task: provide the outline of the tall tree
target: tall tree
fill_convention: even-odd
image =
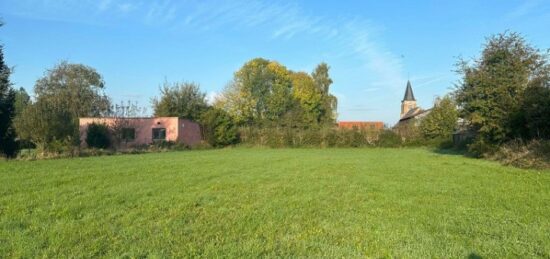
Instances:
[[[192,120],[199,120],[202,114],[207,108],[206,94],[201,91],[198,84],[185,82],[183,83],[175,83],[171,84],[166,81],[160,89],[161,94],[160,98],[155,98],[152,100],[155,116],[164,117],[171,117],[169,116],[186,118]]]
[[[281,116],[288,112],[291,107],[293,102],[291,90],[292,86],[292,82],[290,76],[290,71],[284,66],[277,62],[259,58],[256,58],[244,64],[242,68],[235,73],[233,82],[226,87],[222,97],[217,104],[229,113],[241,124],[268,123],[277,122]]]
[[[333,123],[336,121],[337,113],[336,115],[337,107],[337,98],[329,93],[330,87],[333,82],[329,75],[330,68],[327,64],[323,62],[318,65],[312,73],[312,77],[314,81],[322,96],[321,100],[322,104],[321,114],[322,122],[329,123]]]
[[[324,94],[328,94],[330,86],[333,82],[329,75],[329,72],[330,68],[327,63],[321,62],[315,69],[312,73],[312,76],[316,84],[320,91]]]
[[[321,122],[324,110],[323,103],[323,98],[324,96],[321,90],[316,86],[315,82],[311,76],[306,73],[302,72],[298,72],[296,73],[292,73],[291,77],[292,79],[292,92],[293,96],[297,101],[303,111],[303,117],[305,117],[301,119],[306,121],[302,122],[306,125],[316,125]]]
[[[517,122],[524,121],[522,109],[526,89],[548,79],[548,57],[539,50],[526,43],[522,36],[516,33],[502,33],[489,38],[479,59],[469,62],[463,60],[459,61],[458,71],[463,77],[455,93],[462,117],[466,119],[478,134],[475,147],[481,147],[486,144],[497,145],[509,139],[520,136],[524,130],[525,124]]]
[[[12,88],[9,79],[11,71],[9,67],[4,62],[3,45],[0,45],[0,153],[7,157],[14,157],[17,152],[17,146],[15,140],[16,134],[13,125],[13,119],[15,115],[15,92]],[[0,26],[2,26],[1,22]]]
[[[15,91],[15,110],[16,116],[22,113],[25,108],[31,103],[31,101],[30,97],[26,91],[23,87],[22,87]]]
[[[71,64],[67,62],[61,62],[52,69],[47,71],[44,77],[36,81],[34,89],[36,102],[28,106],[17,119],[17,130],[21,137],[28,138],[34,143],[43,148],[55,141],[78,146],[79,140],[78,121],[80,117],[90,117],[101,116],[109,114],[110,100],[104,93],[104,83],[100,74],[94,69],[88,66],[80,64]]]

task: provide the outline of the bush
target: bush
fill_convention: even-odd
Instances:
[[[472,143],[468,145],[468,151],[470,155],[480,158],[481,157],[489,157],[494,155],[494,154],[498,149],[498,145],[490,143],[489,143],[484,139],[478,136],[474,139]]]
[[[546,140],[534,140],[527,142],[522,141],[521,139],[517,139],[504,144],[488,158],[496,160],[506,165],[510,165],[523,168],[527,168],[546,169],[550,168],[550,141]]]
[[[92,148],[105,149],[109,147],[110,147],[110,136],[108,127],[104,124],[93,123],[88,125],[88,128],[86,140],[88,147]]]
[[[377,146],[382,147],[400,147],[402,144],[402,140],[401,136],[392,130],[387,129],[382,131],[378,137]]]
[[[220,147],[235,144],[239,141],[238,133],[238,129],[233,120],[228,113],[220,109],[213,108],[210,109],[201,116],[201,122],[205,138],[210,145],[214,147]]]
[[[241,144],[255,146],[265,146],[274,148],[293,147],[321,147],[325,148],[330,147],[358,147],[375,146],[378,137],[379,131],[375,130],[353,129],[343,129],[332,127],[311,128],[307,129],[283,127],[258,128],[256,127],[245,127],[240,129]]]

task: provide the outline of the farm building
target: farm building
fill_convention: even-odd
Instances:
[[[189,120],[176,117],[145,117],[143,118],[80,118],[79,123],[80,139],[81,147],[87,147],[86,140],[89,125],[93,123],[99,124],[103,124],[109,127],[111,133],[112,143],[119,148],[129,148],[137,146],[148,145],[156,142],[167,141],[193,146],[199,144],[202,139],[201,129],[199,124]]]

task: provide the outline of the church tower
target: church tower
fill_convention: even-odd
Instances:
[[[410,81],[407,81],[407,84],[405,94],[403,100],[402,99],[401,112],[400,116],[401,118],[411,110],[416,108],[417,107],[412,88]]]

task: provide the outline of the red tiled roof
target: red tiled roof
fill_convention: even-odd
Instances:
[[[342,121],[338,122],[338,127],[341,128],[345,128],[350,129],[356,127],[354,128],[363,129],[383,129],[384,125],[384,123],[383,122],[375,121]]]

